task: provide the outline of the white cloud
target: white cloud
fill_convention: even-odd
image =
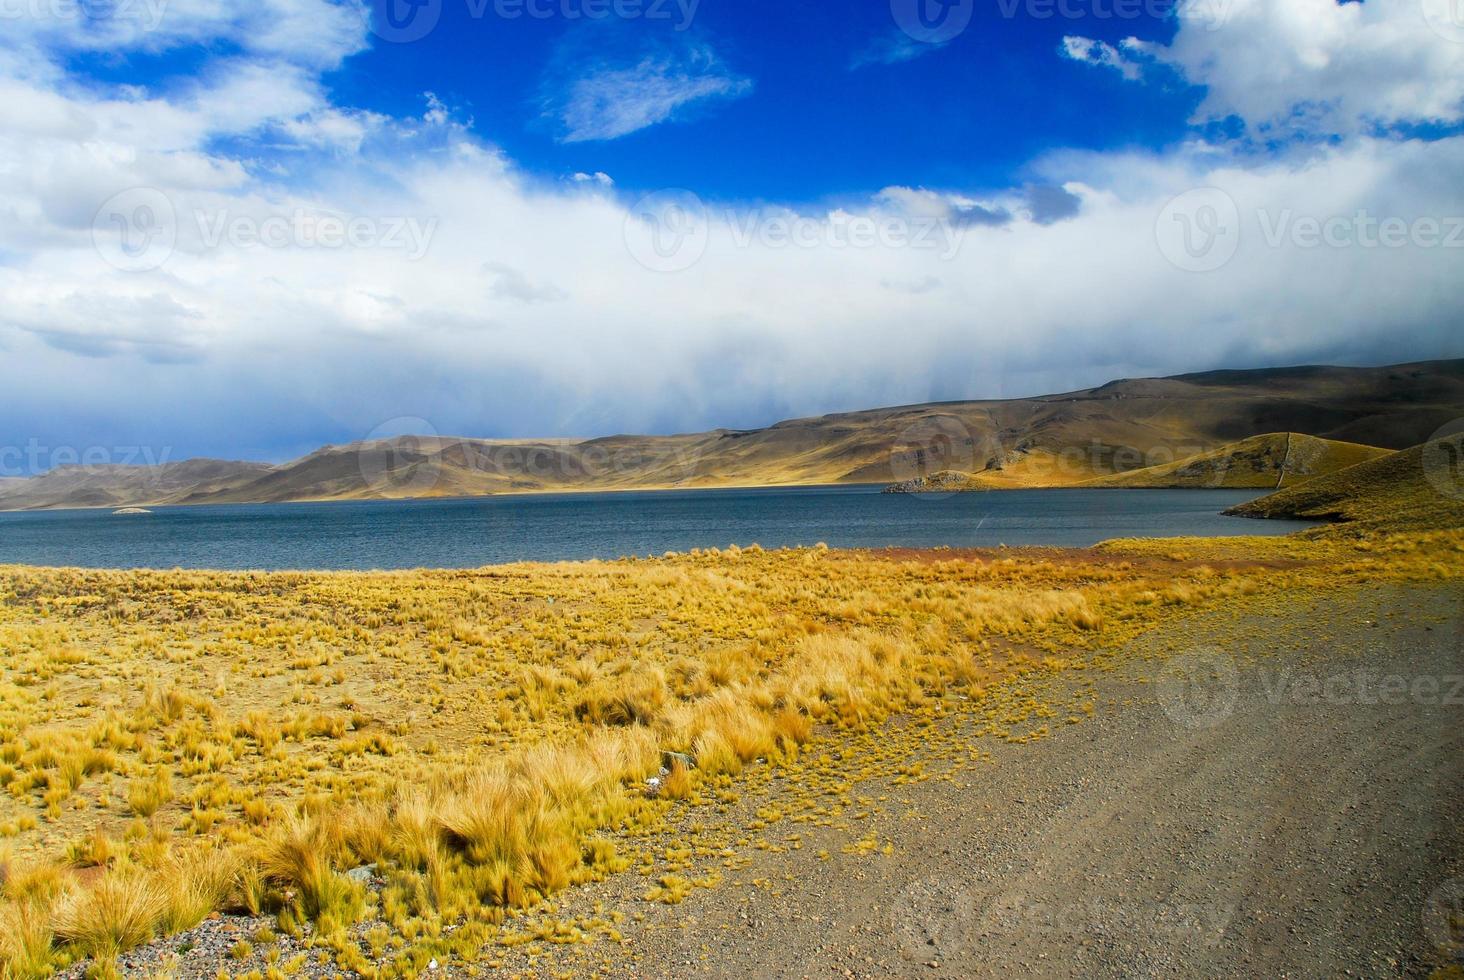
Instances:
[[[1464,120],[1464,26],[1430,18],[1430,7],[1449,4],[1454,0],[1374,0],[1340,3],[1335,0],[1208,0],[1177,5],[1180,27],[1170,45],[1149,44],[1129,39],[1118,48],[1078,36],[1064,39],[1064,54],[1077,60],[1114,67],[1131,80],[1141,75],[1140,59],[1153,58],[1207,91],[1196,115],[1201,121],[1237,115],[1260,134],[1344,135],[1402,124],[1454,124]]]
[[[850,71],[874,65],[892,65],[907,62],[942,49],[946,43],[934,43],[917,40],[902,30],[896,30],[871,40],[869,45],[855,54],[850,63]]]
[[[4,27],[11,42],[77,51],[109,51],[132,50],[155,52],[225,40],[251,54],[328,70],[365,46],[364,17],[355,3],[326,0],[255,0],[249,4],[227,0],[188,0],[187,4],[165,0],[128,0],[114,3],[18,2],[7,7]]]
[[[1363,206],[1380,215],[1459,214],[1459,191],[1438,176],[1464,169],[1464,139],[1425,143],[1362,140],[1319,157],[1295,156],[1262,166],[1199,146],[1176,154],[1082,155],[1048,161],[1043,176],[1083,200],[1078,215],[1045,227],[1016,214],[1000,229],[970,228],[955,253],[915,246],[770,245],[742,235],[749,214],[712,205],[707,253],[686,271],[660,274],[639,266],[625,245],[627,202],[542,186],[471,143],[409,168],[367,156],[355,178],[333,182],[331,209],[346,214],[440,221],[425,257],[413,263],[401,249],[203,248],[184,217],[177,252],[157,271],[124,275],[101,264],[83,232],[33,252],[23,267],[0,269],[7,322],[52,349],[48,356],[14,338],[26,363],[68,382],[69,397],[124,413],[145,410],[118,377],[266,428],[325,416],[363,434],[394,413],[428,417],[440,431],[592,432],[737,421],[751,404],[801,410],[974,393],[971,384],[993,393],[1218,363],[1329,359],[1356,351],[1404,356],[1443,342],[1464,301],[1455,250],[1270,248],[1257,214],[1349,215]],[[1155,220],[1170,196],[1204,184],[1225,188],[1246,218],[1240,251],[1228,267],[1203,277],[1174,268],[1155,245]],[[232,213],[268,217],[304,202],[253,190],[172,190],[180,216],[228,205]],[[893,188],[852,215],[942,217],[961,196]],[[164,359],[163,338],[192,357],[187,391],[176,368],[134,362],[125,372],[94,357]],[[189,315],[159,316],[160,334],[137,333],[139,297],[164,295]],[[255,379],[268,375],[283,387],[276,399],[262,404]],[[400,189],[385,201],[376,191],[386,177]],[[67,363],[66,351],[93,355]]]
[[[490,294],[496,298],[514,300],[525,303],[556,302],[567,299],[569,294],[562,289],[551,284],[538,284],[531,281],[522,271],[503,263],[490,262],[483,265],[483,272],[490,280]]]
[[[554,83],[556,90],[547,101],[545,112],[559,124],[561,141],[568,143],[615,139],[676,118],[687,108],[707,101],[732,100],[751,94],[753,81],[730,71],[707,45],[692,45],[676,53],[660,52],[642,57],[627,66],[602,63],[576,67],[574,77]]]
[[[291,142],[309,146],[337,148],[346,152],[358,152],[364,140],[374,131],[379,130],[388,124],[388,119],[377,114],[366,112],[347,112],[332,108],[312,110],[281,122],[282,129]]]
[[[881,279],[881,286],[884,288],[913,295],[918,295],[931,292],[938,289],[943,285],[941,280],[934,276],[925,276],[917,280],[905,281],[886,279]]]
[[[164,93],[77,87],[52,62],[0,57],[0,343],[10,364],[0,445],[34,436],[54,443],[81,438],[99,418],[142,439],[238,439],[237,445],[297,446],[328,426],[340,439],[363,435],[394,415],[426,417],[440,432],[572,434],[754,424],[774,415],[979,394],[1024,394],[1216,364],[1391,359],[1457,351],[1464,288],[1455,247],[1310,247],[1285,234],[1267,241],[1277,223],[1368,214],[1408,221],[1464,216],[1464,137],[1407,141],[1354,132],[1331,144],[1291,144],[1277,156],[1197,142],[1156,153],[1056,153],[1033,163],[1030,185],[981,193],[898,186],[833,207],[765,208],[707,201],[705,254],[679,273],[640,266],[626,240],[635,193],[594,172],[540,180],[473,136],[435,96],[420,117],[391,119],[329,104],[307,54],[288,54],[290,71],[271,73],[283,41],[264,55],[209,67],[198,84]],[[175,218],[177,246],[158,268],[127,274],[107,264],[92,243],[93,217],[110,195],[137,185],[164,192]],[[1204,274],[1177,269],[1156,243],[1156,223],[1170,199],[1195,187],[1218,187],[1236,203],[1238,248],[1227,266]],[[300,212],[358,218],[383,233],[395,223],[432,227],[423,256],[378,238],[356,246],[287,241],[285,248],[207,239],[198,216],[256,226]],[[849,227],[932,229],[951,238],[926,245],[884,237],[850,244]],[[616,130],[688,105],[663,94],[646,107],[610,111]],[[1234,42],[1188,40],[1185,22],[1165,59],[1209,45],[1215,59],[1246,58]],[[1396,93],[1415,65],[1378,65],[1373,84]],[[767,233],[780,222],[815,232],[804,244]],[[1210,98],[1244,101],[1237,82],[1214,85]],[[1239,77],[1218,62],[1203,69],[1213,79]],[[713,58],[702,69],[730,77]],[[1257,101],[1252,121],[1273,111]]]
[[[1114,69],[1124,78],[1131,81],[1138,80],[1142,75],[1142,65],[1127,52],[1131,50],[1132,40],[1120,43],[1121,50],[1105,42],[1077,36],[1064,36],[1062,43],[1062,54],[1069,59],[1093,65]]]

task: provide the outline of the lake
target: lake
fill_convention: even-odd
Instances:
[[[1256,492],[1220,490],[1023,490],[931,496],[878,493],[879,487],[830,487],[528,495],[446,500],[234,505],[158,508],[148,516],[117,516],[103,510],[0,513],[0,564],[133,568],[336,569],[468,568],[515,561],[605,558],[757,543],[765,547],[826,543],[832,547],[1043,545],[1085,547],[1115,536],[1282,535],[1309,524],[1221,517],[1220,510],[1256,496]]]

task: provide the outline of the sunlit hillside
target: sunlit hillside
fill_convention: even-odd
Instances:
[[[1250,517],[1290,517],[1340,521],[1370,529],[1396,530],[1464,526],[1464,432],[1362,463],[1234,508],[1228,513]]]
[[[1300,483],[1388,454],[1388,450],[1313,437],[1298,433],[1278,433],[1255,437],[1168,463],[1090,481],[1086,486],[1120,488],[1177,488],[1200,487],[1271,490]]]

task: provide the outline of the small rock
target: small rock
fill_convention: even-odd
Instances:
[[[350,870],[345,873],[346,877],[354,882],[362,884],[368,884],[374,876],[376,869],[376,864],[370,864]]]
[[[683,753],[668,751],[662,751],[662,767],[667,771],[673,768],[674,764],[679,762],[682,766],[688,770],[696,769],[695,762],[691,756]]]

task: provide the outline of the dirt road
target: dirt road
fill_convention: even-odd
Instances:
[[[1459,589],[1391,589],[1303,598],[1285,615],[1207,616],[1167,626],[1143,641],[1148,649],[1092,682],[1100,706],[1093,719],[1026,746],[990,739],[991,762],[960,780],[862,787],[886,800],[860,827],[893,844],[892,854],[844,854],[833,829],[802,830],[796,850],[762,852],[729,879],[674,906],[651,905],[644,921],[626,923],[626,943],[611,955],[552,950],[532,968],[631,976],[1180,976],[1420,976],[1449,958],[1449,910],[1464,907],[1464,594]],[[1142,659],[1150,650],[1183,653],[1165,669]],[[619,905],[612,883],[595,898]]]

